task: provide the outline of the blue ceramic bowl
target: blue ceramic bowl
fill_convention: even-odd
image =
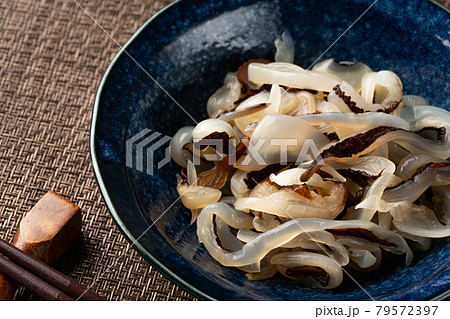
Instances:
[[[449,79],[448,12],[432,3],[420,0],[407,1],[379,0],[342,36],[343,32],[372,4],[372,0],[341,0],[295,1],[289,0],[267,1],[245,0],[211,1],[192,0],[175,2],[147,22],[132,38],[113,60],[100,85],[94,107],[90,140],[93,165],[103,197],[117,225],[142,256],[169,278],[188,291],[204,299],[247,300],[366,300],[370,297],[347,277],[338,289],[328,291],[304,286],[279,276],[269,280],[253,282],[246,279],[240,270],[224,267],[213,260],[197,239],[195,225],[189,225],[190,214],[177,199],[175,175],[179,168],[172,162],[157,170],[151,175],[127,164],[127,152],[126,141],[145,129],[172,137],[178,128],[206,118],[205,106],[208,98],[222,83],[226,73],[235,70],[245,61],[251,58],[274,58],[274,39],[287,29],[293,36],[296,44],[295,63],[307,67],[323,53],[322,59],[332,57],[342,60],[353,61],[363,60],[375,70],[386,69],[395,71],[403,81],[405,94],[417,94],[425,97],[434,105],[448,108]],[[429,252],[416,255],[413,263],[408,267],[403,266],[403,257],[390,256],[379,270],[368,275],[351,273],[361,285],[375,300],[418,300],[444,297],[450,286],[449,240],[435,240]],[[153,154],[155,163],[163,160],[167,143]],[[143,156],[143,168],[151,163]],[[136,144],[129,152],[138,152]],[[142,142],[148,146],[157,144]]]

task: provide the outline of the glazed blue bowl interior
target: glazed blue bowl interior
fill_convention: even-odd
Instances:
[[[372,1],[355,0],[331,1],[253,1],[249,0],[203,1],[195,0],[176,2],[147,23],[129,42],[112,63],[100,86],[93,115],[91,146],[94,167],[103,196],[117,224],[139,252],[160,271],[187,290],[204,299],[247,300],[368,300],[371,296],[377,300],[410,300],[435,298],[450,288],[450,252],[448,239],[435,240],[431,249],[427,253],[416,254],[413,263],[408,267],[404,266],[404,256],[387,256],[381,268],[370,274],[351,273],[366,292],[346,276],[341,286],[333,290],[323,290],[304,286],[279,276],[265,281],[250,281],[237,269],[224,267],[212,259],[196,237],[196,225],[190,225],[190,212],[177,200],[176,183],[177,165],[172,162],[154,171],[153,175],[126,166],[126,141],[145,128],[172,137],[181,126],[193,125],[207,117],[205,108],[208,97],[221,86],[226,72],[235,71],[245,61],[251,58],[273,59],[275,51],[273,41],[285,30],[289,30],[296,43],[295,63],[307,68],[323,53],[322,59],[334,57],[339,60],[354,61],[363,60],[375,70],[387,69],[396,72],[402,78],[405,94],[423,95],[432,105],[449,108],[449,48],[445,41],[448,36],[448,12],[431,3],[419,0],[407,1],[380,0],[361,17]],[[164,146],[154,153],[155,164],[164,158]],[[358,21],[343,35],[344,31],[359,17]],[[148,164],[144,157],[144,168]]]

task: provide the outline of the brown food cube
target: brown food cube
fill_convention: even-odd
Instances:
[[[41,198],[31,210],[25,215],[20,224],[13,241],[14,246],[46,263],[50,264],[57,260],[61,255],[74,241],[81,234],[81,211],[79,207],[65,198],[54,192],[50,191]]]
[[[7,301],[12,299],[14,295],[16,289],[16,285],[9,278],[4,275],[0,273],[0,301]]]
[[[73,242],[81,234],[81,211],[79,207],[63,197],[52,191],[50,191],[39,200],[29,213],[25,215],[20,224],[13,241],[13,245],[25,252],[48,264],[52,263],[58,259],[61,255]],[[5,276],[0,273],[0,300],[10,300],[13,298],[17,285]]]

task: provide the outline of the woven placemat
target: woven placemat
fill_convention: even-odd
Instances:
[[[0,103],[0,237],[11,241],[16,228],[22,216],[48,191],[53,190],[68,198],[83,209],[83,236],[60,260],[55,266],[86,286],[93,284],[93,290],[111,300],[193,300],[192,296],[173,284],[150,266],[132,249],[114,224],[102,200],[91,168],[88,143],[91,114],[97,87],[109,63],[120,48],[73,0],[0,1]],[[172,1],[132,0],[76,1],[122,46],[143,23]],[[37,298],[23,289],[16,294],[16,299],[25,300]],[[104,272],[119,258],[109,270]]]

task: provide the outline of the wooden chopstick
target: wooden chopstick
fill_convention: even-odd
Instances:
[[[5,241],[0,239],[0,251],[5,257],[0,256],[0,271],[13,280],[29,289],[41,297],[48,300],[91,300],[104,301],[105,299],[89,289],[37,259],[23,252]]]
[[[24,286],[37,295],[46,300],[67,301],[73,301],[74,299],[68,296],[59,290],[48,283],[44,281],[38,277],[32,274],[8,259],[0,255],[0,272],[4,274],[15,281],[19,284]]]

